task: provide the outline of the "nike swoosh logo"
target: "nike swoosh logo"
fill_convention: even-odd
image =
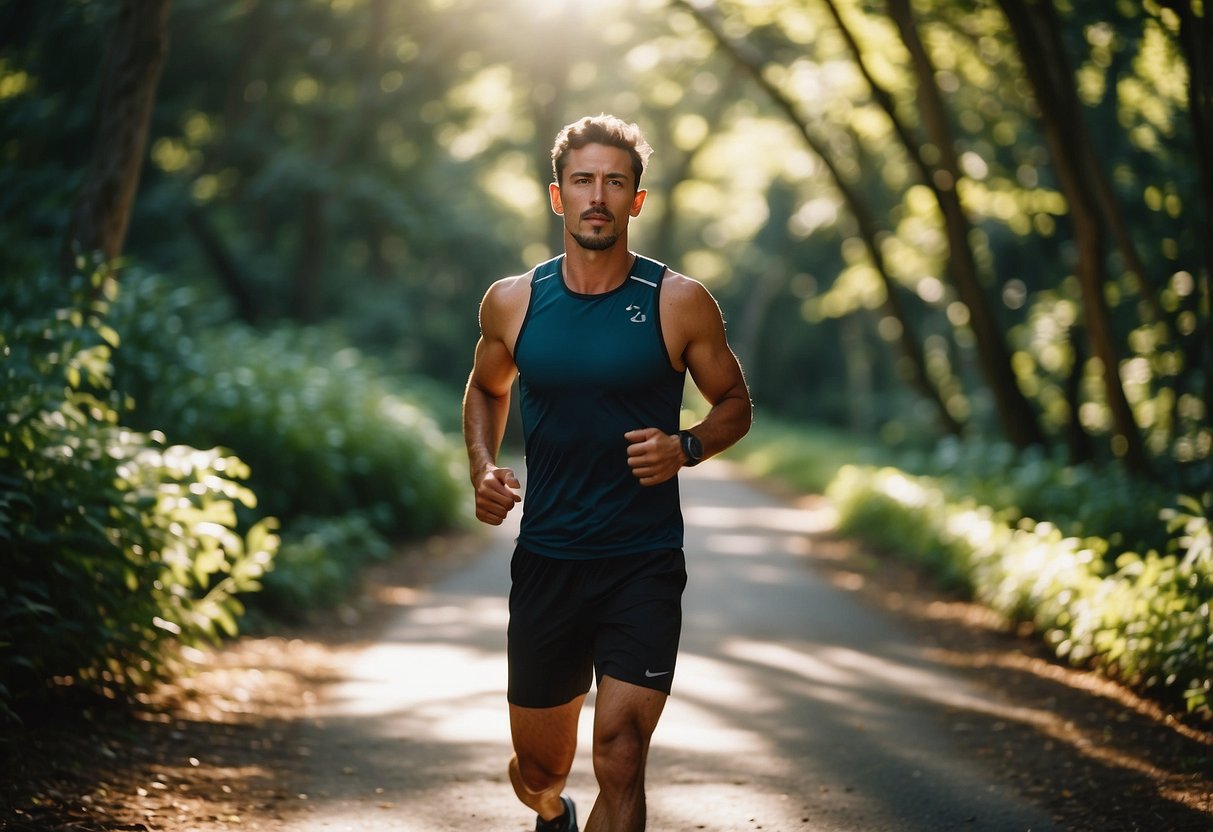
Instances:
[[[654,672],[650,671],[646,669],[645,674],[646,678],[654,678],[667,675],[672,671]]]

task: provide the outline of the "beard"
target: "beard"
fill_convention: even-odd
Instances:
[[[594,251],[602,251],[611,248],[619,240],[619,235],[615,233],[601,234],[580,234],[573,232],[569,232],[573,239],[584,249]]]
[[[619,238],[619,234],[613,227],[615,216],[605,205],[588,209],[582,213],[581,219],[586,219],[590,217],[603,217],[611,222],[612,226],[605,226],[594,229],[593,233],[587,234],[579,233],[570,228],[569,233],[578,244],[584,249],[592,251],[604,251],[615,245]]]

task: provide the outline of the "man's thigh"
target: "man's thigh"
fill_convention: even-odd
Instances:
[[[656,727],[669,696],[659,690],[622,681],[609,675],[603,677],[599,684],[594,707],[594,740],[596,749],[604,741],[628,734],[641,743],[641,748],[647,751],[649,741]]]
[[[525,780],[531,781],[530,774],[536,770],[547,776],[566,776],[571,769],[576,749],[579,717],[585,696],[581,695],[566,704],[548,708],[529,708],[510,704],[509,709],[512,740]]]

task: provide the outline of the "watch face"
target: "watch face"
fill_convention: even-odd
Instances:
[[[701,459],[703,455],[703,449],[702,442],[693,434],[689,432],[683,432],[683,443],[684,449],[688,457],[693,461],[697,461]]]

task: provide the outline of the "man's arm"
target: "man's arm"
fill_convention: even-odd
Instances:
[[[751,400],[741,367],[727,342],[722,314],[716,301],[701,283],[672,273],[663,285],[662,321],[664,326],[672,327],[668,341],[683,345],[680,356],[697,387],[711,407],[704,419],[689,429],[703,444],[705,459],[721,452],[740,440],[748,431],[752,420]],[[674,477],[686,461],[678,435],[668,435],[655,428],[643,428],[627,432],[629,464],[642,485],[655,485]]]
[[[517,373],[510,347],[506,344],[505,335],[512,320],[510,301],[517,278],[495,283],[485,295],[480,312],[481,336],[476,346],[473,366],[463,399],[463,429],[469,462],[469,473],[475,492],[475,511],[477,519],[492,525],[500,525],[508,513],[521,498],[517,492],[521,485],[511,469],[497,467],[496,461],[505,430],[509,407],[511,386]]]

